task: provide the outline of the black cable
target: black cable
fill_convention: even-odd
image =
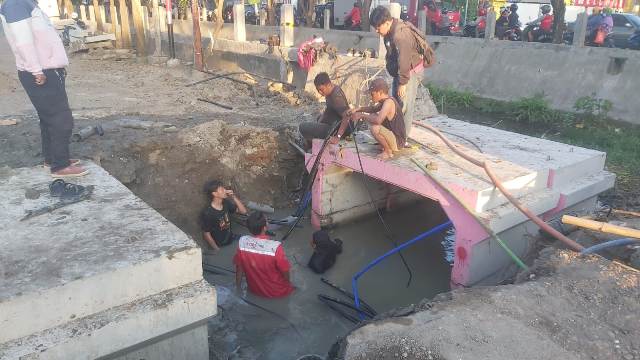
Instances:
[[[395,247],[399,246],[397,242],[393,239],[391,235],[391,231],[387,224],[384,220],[381,214],[380,210],[375,204],[370,190],[366,182],[366,174],[363,167],[360,154],[359,149],[355,135],[355,128],[352,129],[354,134],[353,139],[361,171],[362,177],[361,175],[362,182],[367,191],[369,199],[370,205],[375,209],[379,219],[385,229],[385,233],[386,237]],[[406,287],[409,287],[411,283],[413,275],[411,270],[408,264],[401,251],[398,252],[398,253],[407,271],[409,276]]]
[[[359,322],[359,319],[355,316],[346,312],[332,303],[332,302],[326,300],[322,298],[319,298],[319,300],[327,305],[328,307],[336,312],[346,319],[356,324]]]
[[[343,300],[326,295],[322,294],[317,295],[319,299],[329,301],[356,311],[360,311],[364,313],[367,317],[371,318],[375,317],[365,309],[359,309],[352,303],[347,302]]]
[[[345,289],[344,289],[336,284],[333,283],[327,279],[323,277],[321,277],[321,281],[348,297],[355,301],[355,298],[353,294]],[[361,298],[360,299],[360,303],[363,308],[366,308],[368,312],[375,316],[377,315],[377,311],[371,306]]]
[[[237,296],[239,298],[249,305],[253,306],[270,314],[284,321],[296,332],[298,336],[303,337],[301,333],[293,323],[285,317],[275,312],[255,303],[254,303],[247,299],[241,296]]]
[[[322,145],[317,155],[311,170],[309,173],[310,175],[310,179],[305,188],[303,195],[310,191],[315,181],[319,165],[324,151],[332,135],[336,133],[342,121],[338,121],[334,126],[329,132],[327,136],[324,140]],[[283,243],[297,226],[302,218],[304,213],[308,207],[311,202],[310,200],[301,212],[301,214],[291,226],[281,240]]]

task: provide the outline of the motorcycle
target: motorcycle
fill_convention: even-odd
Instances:
[[[463,30],[462,36],[467,37],[484,38],[486,26],[486,9],[480,9],[478,12],[478,16],[475,20],[468,22],[465,26]]]
[[[529,32],[536,31],[537,33],[540,29],[540,25],[535,23],[528,23],[522,32],[521,39],[522,37],[522,41],[528,42],[529,40],[528,36]],[[553,33],[544,31],[546,32],[540,32],[533,40],[533,42],[550,43],[553,41]]]
[[[521,41],[522,39],[522,32],[520,28],[521,27],[513,27],[509,29],[508,29],[504,32],[503,37],[504,40],[515,41]]]

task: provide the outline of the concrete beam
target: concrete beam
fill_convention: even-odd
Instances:
[[[324,30],[330,30],[331,16],[331,10],[329,9],[324,9],[323,20],[324,18]]]
[[[486,22],[485,34],[485,38],[486,40],[490,40],[494,39],[495,35],[496,23],[496,14],[494,10],[493,9],[489,9],[487,13]]]
[[[168,360],[176,358],[193,359],[208,358],[208,344],[206,340],[206,320],[217,313],[217,299],[215,289],[203,279],[180,287],[156,294],[87,316],[70,318],[67,323],[41,331],[7,343],[0,343],[0,359],[42,359],[55,360],[78,359],[94,359],[110,356],[115,353],[117,358],[132,359],[125,354],[129,352],[135,353],[144,352],[145,347],[149,353],[157,352],[147,346],[158,342],[162,339],[180,335],[194,328],[205,329],[189,339],[199,340],[205,338],[202,342],[183,343],[157,357],[145,357],[149,359]],[[176,350],[184,350],[182,354],[173,358],[171,353]],[[185,354],[199,355],[193,358]]]
[[[283,4],[281,7],[281,33],[280,31],[281,37],[281,46],[286,47],[290,47],[294,46],[294,10],[293,5],[289,4]]]
[[[418,27],[424,35],[425,34],[426,34],[427,29],[426,12],[425,10],[419,10],[418,13]]]
[[[90,199],[65,207],[63,212],[48,213],[20,222],[27,209],[38,209],[56,202],[48,194],[49,175],[40,168],[28,168],[5,171],[0,176],[0,198],[7,200],[0,203],[0,271],[2,278],[0,286],[0,330],[0,343],[8,341],[63,324],[74,318],[80,318],[201,279],[201,251],[194,241],[141,200],[99,166],[89,162],[85,165],[91,172],[88,176],[73,182],[86,186],[93,184],[96,188]],[[41,195],[36,199],[25,199],[25,191],[34,191]]]
[[[245,9],[243,3],[233,4],[234,36],[234,40],[244,42],[246,41],[245,16]]]
[[[587,26],[588,16],[586,12],[579,13],[576,20],[574,29],[573,46],[578,47],[584,47],[585,40],[587,32]]]

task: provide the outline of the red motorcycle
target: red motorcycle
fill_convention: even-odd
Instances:
[[[473,21],[469,21],[465,26],[463,32],[463,36],[467,37],[471,37],[484,38],[485,34],[486,24],[486,20],[487,10],[483,8],[478,10],[478,14],[477,18]]]

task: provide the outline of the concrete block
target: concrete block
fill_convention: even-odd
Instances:
[[[238,4],[234,4],[233,7],[234,31],[234,40],[243,42],[246,41],[245,18],[245,8],[243,3]]]
[[[588,16],[586,12],[578,13],[576,21],[574,27],[574,34],[573,41],[572,45],[576,47],[584,47],[585,39],[587,32],[587,26]]]
[[[48,185],[51,181],[50,175],[42,167],[3,170],[0,176],[0,198],[7,200],[0,203],[0,269],[2,275],[0,283],[0,343],[5,342],[65,323],[70,319],[83,317],[201,279],[201,251],[193,240],[134,195],[123,185],[98,166],[90,162],[85,164],[92,174],[73,182],[84,186],[95,185],[92,198],[56,211],[20,222],[26,211],[49,205],[56,201],[48,193]],[[36,192],[40,196],[35,199],[25,199],[25,191]]]
[[[281,7],[281,27],[280,36],[281,46],[285,47],[289,47],[294,46],[294,8],[292,4],[283,4]]]
[[[427,29],[426,12],[425,10],[419,10],[418,13],[418,27],[424,35],[425,34],[426,34]]]
[[[148,346],[163,340],[206,325],[206,320],[217,313],[217,302],[215,289],[203,279],[186,285],[150,296],[85,317],[77,317],[64,324],[41,331],[7,343],[0,344],[0,359],[33,359],[64,360],[71,359],[86,360],[104,357],[131,359],[128,353],[144,352],[145,347],[151,355],[158,352]],[[174,339],[174,344],[178,340],[196,340],[192,343],[181,343],[179,348],[191,348],[187,352],[206,356],[193,357],[196,359],[208,358],[208,341],[198,342],[203,336],[201,329],[198,334],[181,339]],[[169,350],[157,357],[149,357],[149,359],[192,359],[183,355],[171,358],[171,353],[178,349]]]
[[[324,23],[324,30],[330,30],[331,16],[331,10],[329,9],[324,9],[324,17],[323,15]]]
[[[494,9],[490,9],[487,13],[486,22],[485,34],[485,38],[486,40],[490,40],[494,39],[495,35],[496,23],[496,15],[495,11],[492,10]]]
[[[498,233],[503,231],[523,222],[527,221],[528,218],[510,203],[506,203],[499,206],[485,211],[479,214],[479,215],[494,232]],[[530,210],[535,214],[539,216],[556,207],[560,198],[560,194],[554,190],[545,189],[540,191],[522,196],[517,198],[519,202]]]
[[[80,11],[80,18],[82,21],[86,21],[88,20],[87,15],[87,10],[85,5],[81,4],[79,5]]]

